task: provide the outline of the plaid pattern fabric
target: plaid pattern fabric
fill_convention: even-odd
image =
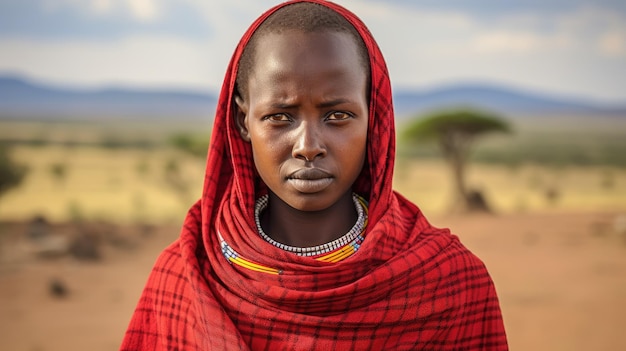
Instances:
[[[264,241],[256,232],[254,217],[254,200],[268,191],[255,172],[250,145],[241,139],[233,121],[233,94],[238,60],[252,33],[268,16],[286,3],[269,10],[254,23],[241,40],[229,65],[219,100],[208,158],[202,198],[189,211],[179,238],[160,255],[149,278],[126,333],[120,350],[507,350],[507,344],[499,306],[494,286],[483,263],[463,246],[455,235],[430,225],[416,206],[391,189],[395,153],[394,120],[389,77],[381,52],[365,25],[352,13],[333,3],[311,0],[334,9],[350,21],[362,36],[370,54],[372,80],[366,165],[354,187],[355,191],[369,200],[369,220],[366,237],[359,250],[352,257],[336,263],[325,262],[285,252]],[[229,263],[222,254],[218,231],[232,248],[254,262],[281,270],[283,274],[271,274],[251,270]]]

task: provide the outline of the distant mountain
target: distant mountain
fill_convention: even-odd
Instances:
[[[112,88],[96,90],[83,90],[55,87],[31,82],[21,78],[0,76],[0,119],[36,119],[93,120],[105,118],[116,119],[150,119],[159,118],[210,119],[215,111],[216,99],[213,95],[186,91],[148,90],[137,90],[117,88]]]
[[[37,83],[18,77],[0,76],[0,119],[75,120],[119,119],[130,120],[174,119],[207,121],[213,117],[217,98],[214,94],[186,91],[164,90],[137,90],[117,88],[94,90],[83,90],[62,88]],[[500,86],[477,84],[464,84],[419,91],[399,90],[394,93],[395,114],[401,119],[436,109],[454,107],[471,107],[491,110],[511,117],[531,115],[606,115],[626,117],[626,104],[619,106],[609,106],[578,99],[559,98],[549,95],[527,92]]]
[[[528,92],[500,86],[479,84],[464,84],[437,88],[425,91],[416,91],[400,90],[394,94],[394,103],[396,114],[401,117],[413,115],[444,108],[457,107],[467,107],[485,109],[513,117],[531,115],[603,115],[626,116],[626,103],[619,106],[612,106],[571,98],[561,98],[546,94]]]

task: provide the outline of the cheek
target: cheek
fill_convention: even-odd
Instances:
[[[360,164],[359,169],[362,168],[365,162],[366,157],[367,153],[367,137],[365,136],[361,138],[360,137],[358,144],[354,144],[356,145],[360,145],[360,151],[357,156],[356,154],[355,157],[356,157],[360,160]]]
[[[289,152],[284,146],[284,140],[275,136],[270,135],[267,133],[259,133],[257,129],[256,133],[251,133],[251,144],[254,163],[257,170],[260,173],[265,177],[278,174],[282,162]]]
[[[367,158],[368,136],[368,127],[367,122],[363,128],[362,132],[359,136],[358,140],[355,145],[360,145],[360,155],[359,153],[360,161],[360,169],[362,168],[365,162],[366,156]]]
[[[257,147],[253,142],[252,147],[252,154],[253,158],[254,166],[258,175],[260,176],[264,183],[269,184],[273,183],[273,177],[279,173],[276,170],[276,165],[275,161],[271,159],[270,155]]]
[[[359,172],[364,163],[367,151],[367,125],[358,132],[348,137],[345,136],[336,138],[341,141],[340,152],[342,156],[342,163],[345,165],[351,165],[354,171],[358,168]]]
[[[354,140],[355,145],[359,145],[362,150],[363,153],[365,153],[367,148],[368,132],[368,123],[362,123],[364,124],[360,125],[359,132],[355,133]]]

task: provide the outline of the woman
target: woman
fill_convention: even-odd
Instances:
[[[230,63],[219,100],[209,153],[202,199],[189,211],[180,238],[163,252],[156,263],[123,341],[122,350],[458,350],[507,350],[506,339],[494,286],[482,262],[467,250],[449,231],[431,227],[417,207],[391,189],[395,148],[393,111],[389,78],[383,57],[369,31],[356,16],[334,3],[316,0],[288,2],[267,11],[245,33]]]

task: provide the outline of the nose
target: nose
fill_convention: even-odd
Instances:
[[[292,152],[292,156],[309,162],[314,160],[319,157],[324,157],[327,152],[325,144],[322,138],[323,134],[320,129],[317,123],[306,122],[302,122],[298,129]]]

